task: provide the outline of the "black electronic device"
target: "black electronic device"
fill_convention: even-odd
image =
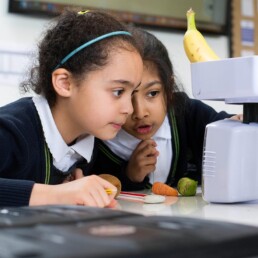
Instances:
[[[185,257],[212,257],[217,258],[230,257],[234,258],[241,257],[258,257],[258,228],[239,224],[184,217],[162,216],[145,216],[116,210],[73,206],[42,206],[34,208],[0,208],[0,258],[29,257],[77,258],[82,257],[121,257],[126,258],[141,257],[174,257],[178,258]]]

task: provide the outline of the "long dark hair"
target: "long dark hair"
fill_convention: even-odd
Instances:
[[[175,93],[180,91],[182,91],[182,86],[177,84],[175,77],[174,70],[172,63],[169,57],[169,53],[163,43],[156,37],[152,34],[143,29],[133,26],[129,26],[129,30],[133,35],[138,42],[142,49],[143,61],[148,61],[155,65],[158,71],[159,76],[162,82],[164,89],[165,96],[168,108],[175,104]]]

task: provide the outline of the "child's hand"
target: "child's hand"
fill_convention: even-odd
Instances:
[[[30,201],[30,205],[37,205],[56,204],[75,205],[79,205],[99,207],[113,207],[117,204],[114,198],[117,188],[107,181],[95,175],[91,175],[69,182],[65,184],[55,185],[51,185],[35,184],[33,188]],[[105,190],[106,188],[112,189],[114,193],[108,195]]]
[[[151,140],[143,140],[136,148],[132,154],[132,155],[128,163],[127,169],[126,171],[127,175],[131,181],[136,182],[142,182],[147,175],[154,171],[156,167],[157,157],[159,153],[156,148],[157,145],[154,140],[150,139]]]
[[[229,118],[229,119],[234,120],[241,121],[242,123],[243,119],[243,114],[238,114],[236,115],[235,115]]]
[[[81,169],[77,168],[62,182],[65,183],[70,182],[81,178],[84,177],[83,172]]]

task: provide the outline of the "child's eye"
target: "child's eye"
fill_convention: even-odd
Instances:
[[[150,97],[154,97],[159,94],[159,91],[152,91],[148,93],[147,96]]]
[[[118,90],[113,90],[113,92],[114,96],[118,97],[119,96],[124,92],[124,89],[116,89]]]

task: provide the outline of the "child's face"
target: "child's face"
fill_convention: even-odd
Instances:
[[[116,136],[116,135],[126,121],[127,117],[133,112],[131,97],[134,90],[140,84],[143,70],[143,64],[140,55],[136,52],[123,49],[117,49],[111,51],[107,65],[96,71],[89,72],[84,80],[78,85],[73,84],[71,94],[59,112],[58,119],[63,130],[63,137],[68,141],[85,134],[90,134],[104,140],[110,139]]]
[[[166,106],[163,87],[157,71],[156,66],[149,62],[145,62],[144,67],[142,80],[140,86],[134,91],[133,96],[133,106],[134,110],[132,115],[127,118],[126,124],[122,127],[126,131],[139,139],[150,139],[157,131],[160,127],[164,120],[166,113]]]

